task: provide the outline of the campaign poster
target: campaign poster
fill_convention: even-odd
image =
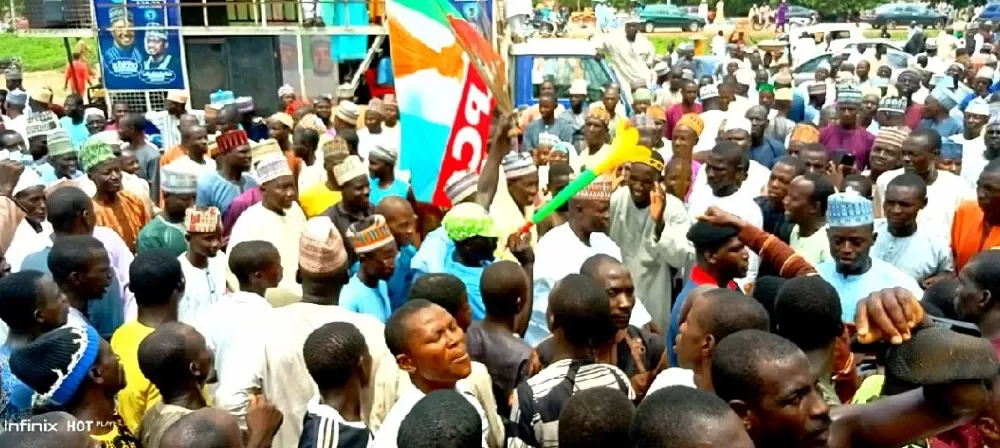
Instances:
[[[180,37],[175,27],[180,26],[180,14],[178,0],[94,0],[98,29],[98,40],[105,88],[112,90],[160,90],[185,88],[182,70]]]
[[[488,41],[493,39],[493,21],[492,14],[493,0],[449,0],[452,6],[461,13],[462,17],[468,22],[474,24]]]

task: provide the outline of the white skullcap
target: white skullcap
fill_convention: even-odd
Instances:
[[[37,186],[45,186],[40,176],[33,168],[25,167],[12,191],[12,195],[16,195],[25,190]]]
[[[723,132],[727,132],[731,130],[743,130],[747,132],[751,132],[751,124],[748,118],[742,117],[734,117],[726,119],[726,125]]]
[[[969,102],[964,112],[977,115],[990,116],[989,106],[987,102],[981,98],[977,97]]]

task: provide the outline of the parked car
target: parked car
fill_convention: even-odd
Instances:
[[[787,16],[788,19],[809,19],[809,24],[818,23],[820,16],[816,10],[797,5],[789,5]]]
[[[856,48],[860,45],[866,45],[869,47],[873,47],[877,45],[882,44],[891,50],[902,51],[902,47],[898,41],[894,41],[890,39],[876,38],[852,39],[842,39],[834,40],[829,46],[828,51],[835,52],[840,52],[844,50],[852,50]]]
[[[910,3],[892,3],[881,5],[873,10],[865,11],[861,18],[863,22],[868,23],[873,27],[878,28],[885,26],[891,29],[899,25],[907,26],[913,22],[926,27],[934,27],[942,30],[948,23],[948,17],[944,14],[920,4]]]
[[[641,29],[648,33],[654,32],[659,27],[667,27],[680,28],[684,30],[693,32],[702,29],[706,24],[705,20],[699,17],[695,14],[691,14],[677,6],[662,4],[654,4],[643,7],[639,14],[639,18],[641,21]]]
[[[988,3],[980,13],[980,14],[973,18],[971,22],[978,27],[982,23],[989,21],[995,22],[1000,21],[1000,3]]]
[[[827,52],[805,61],[795,66],[792,71],[794,84],[798,85],[804,82],[814,80],[816,71],[823,62],[829,62],[837,52]],[[887,64],[892,69],[892,79],[895,79],[898,74],[907,68],[912,57],[910,54],[890,48],[886,52]],[[839,53],[849,55],[853,51],[844,51]]]

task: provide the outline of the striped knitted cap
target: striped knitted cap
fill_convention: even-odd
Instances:
[[[503,158],[502,164],[505,176],[507,180],[511,180],[526,176],[537,172],[537,168],[534,164],[532,157],[528,152],[522,152],[512,151]]]
[[[50,131],[47,135],[47,144],[49,157],[56,157],[72,153],[74,152],[74,148],[67,132],[60,128]]]
[[[458,204],[475,194],[478,190],[479,175],[472,171],[459,171],[452,174],[445,184],[445,193],[453,205]]]
[[[68,325],[46,333],[31,343],[15,351],[9,358],[10,369],[15,376],[34,391],[33,405],[64,405],[71,401],[87,377],[88,372],[96,360],[101,339],[91,325],[84,327]]]
[[[574,199],[604,201],[609,201],[613,192],[613,183],[611,177],[607,175],[602,175],[575,194]]]
[[[299,267],[304,271],[315,274],[324,274],[334,272],[344,266],[347,261],[347,253],[341,235],[328,216],[318,216],[307,221],[299,239]]]
[[[218,147],[217,154],[223,154],[235,149],[236,148],[245,145],[249,145],[249,141],[247,133],[242,130],[231,130],[220,135],[215,139]]]
[[[897,149],[901,148],[904,142],[910,133],[910,129],[906,127],[888,127],[884,128],[881,128],[872,146],[886,146]]]
[[[346,236],[350,241],[356,253],[360,254],[372,252],[393,242],[394,238],[382,215],[375,214],[358,222],[353,223],[348,227]]]

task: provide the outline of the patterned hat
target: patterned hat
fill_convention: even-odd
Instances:
[[[478,189],[479,175],[473,171],[457,171],[451,175],[445,184],[445,194],[453,204],[458,204],[477,193]]]
[[[775,91],[775,101],[792,101],[794,96],[792,89],[787,87],[785,88],[780,88]]]
[[[267,155],[261,159],[253,162],[259,183],[264,184],[284,176],[292,176],[293,174],[288,164],[287,158],[282,154]]]
[[[856,227],[873,224],[874,218],[872,201],[862,196],[857,192],[850,188],[845,191],[829,196],[828,203],[827,218],[829,227],[834,228]]]
[[[827,86],[825,82],[815,82],[810,84],[807,90],[810,96],[815,95],[819,95],[826,94],[827,90]]]
[[[255,109],[253,98],[248,96],[244,96],[236,99],[234,103],[237,108],[238,112],[243,113],[252,113]]]
[[[350,155],[342,162],[334,167],[334,178],[339,185],[343,185],[359,177],[367,177],[369,173],[367,168],[358,156],[354,155]]]
[[[215,139],[218,147],[217,154],[224,154],[244,145],[249,145],[249,140],[246,132],[242,130],[231,130],[220,135]]]
[[[289,84],[285,84],[280,87],[279,88],[277,92],[279,97],[281,97],[287,95],[294,95],[295,91],[293,87]]]
[[[910,129],[906,127],[884,127],[880,129],[874,141],[873,146],[886,146],[898,149],[902,147],[903,143],[910,133]]]
[[[307,221],[300,237],[299,244],[299,268],[306,272],[314,274],[325,274],[334,272],[346,265],[347,261],[347,254],[342,237],[330,218],[325,216],[318,216]]]
[[[699,95],[702,101],[719,97],[719,92],[717,87],[713,84],[709,84],[700,88]]]
[[[331,137],[325,133],[320,136],[320,142],[319,146],[322,150],[325,157],[340,156],[347,157],[350,153],[349,145],[345,139],[341,137]]]
[[[30,90],[30,98],[40,103],[47,104],[51,103],[53,95],[52,90],[47,87],[43,87],[39,88]]]
[[[860,105],[862,98],[862,92],[852,86],[845,86],[837,89],[837,103],[844,105]]]
[[[605,123],[609,123],[611,118],[609,113],[602,104],[597,104],[589,107],[588,114],[588,119],[591,118],[599,119]]]
[[[374,145],[370,151],[369,158],[377,158],[394,165],[398,159],[398,149],[391,145],[385,142],[379,142]]]
[[[537,172],[537,167],[534,165],[532,157],[529,153],[513,151],[504,156],[502,163],[503,169],[507,180],[512,180],[532,174]]]
[[[895,97],[885,97],[880,100],[877,111],[882,111],[894,113],[905,114],[906,108],[906,102],[905,98]]]
[[[97,108],[91,107],[85,109],[84,114],[84,119],[88,119],[91,117],[99,117],[105,120],[106,116],[104,111]]]
[[[394,242],[393,236],[383,216],[378,214],[374,214],[369,217],[350,225],[347,230],[347,237],[350,241],[356,253],[360,254],[369,253]]]
[[[575,194],[574,199],[602,201],[609,201],[613,192],[613,182],[610,176],[602,175]]]
[[[962,155],[963,149],[961,144],[950,140],[943,140],[940,152],[940,156],[941,160],[958,161],[962,160]]]
[[[486,209],[476,203],[463,203],[455,206],[446,214],[442,220],[442,225],[445,229],[450,239],[454,241],[462,241],[472,237],[483,237],[492,238],[498,236],[493,218],[489,214]]]
[[[67,154],[74,153],[74,149],[71,141],[66,131],[60,128],[50,131],[47,135],[46,141],[47,139],[48,154],[50,158],[62,156]]]
[[[965,109],[965,113],[977,115],[988,116],[990,115],[990,108],[988,103],[981,98],[977,97],[970,101]]]
[[[122,20],[126,20],[130,22],[134,21],[133,15],[131,11],[123,5],[111,8],[109,12],[109,18],[111,23]]]
[[[164,166],[161,170],[161,188],[164,193],[181,195],[188,194],[194,194],[197,192],[198,178],[198,174],[192,170],[186,170],[184,164],[180,163],[174,163]]]
[[[83,171],[87,172],[104,162],[115,159],[117,159],[111,146],[97,138],[89,138],[82,146],[79,151],[79,162]]]
[[[660,105],[656,104],[657,105],[652,105],[647,108],[646,114],[654,120],[666,121],[666,113],[664,108]]]
[[[958,105],[959,101],[953,93],[943,88],[935,88],[931,93],[931,95],[941,106],[944,110],[950,110]]]
[[[188,92],[183,90],[172,90],[168,92],[166,99],[169,101],[176,103],[185,104],[188,102],[189,98]],[[150,33],[147,31],[147,35]],[[164,37],[165,40],[165,34]]]
[[[648,101],[652,101],[653,97],[652,93],[649,89],[641,88],[636,90],[633,94],[633,102]]]
[[[357,105],[350,101],[344,100],[339,103],[336,113],[336,117],[349,123],[355,123],[359,117],[359,109]]]
[[[6,69],[4,73],[5,79],[9,81],[16,80],[23,80],[23,75],[21,70],[17,65],[13,65]]]
[[[191,207],[186,210],[183,225],[184,229],[189,233],[213,233],[220,229],[222,221],[221,212],[215,207]]]
[[[37,171],[33,169],[24,169],[20,175],[17,182],[12,190],[11,195],[15,196],[19,193],[27,189],[38,186],[44,187],[45,185]]]
[[[19,106],[23,106],[27,104],[28,94],[24,90],[18,89],[9,92],[6,98],[6,104],[10,105]]]
[[[295,126],[295,129],[314,129],[318,134],[322,135],[326,133],[328,129],[327,128],[319,117],[314,114],[305,114]]]
[[[545,132],[541,132],[538,136],[538,145],[543,146],[553,146],[561,142],[560,138],[557,135]]]
[[[700,136],[703,131],[705,126],[704,121],[698,114],[694,113],[687,113],[682,116],[675,126],[675,130],[677,126],[683,125],[691,128],[695,132],[697,136]]]
[[[789,142],[814,143],[818,143],[820,132],[816,127],[809,124],[800,123],[795,125],[791,133]]]
[[[385,115],[384,105],[383,101],[377,98],[370,100],[368,107],[368,111],[375,113],[379,115]]]
[[[210,94],[210,103],[221,107],[227,105],[235,103],[236,99],[234,93],[231,91],[218,90],[215,92]]]
[[[638,114],[634,114],[630,121],[633,127],[634,127],[640,131],[650,131],[656,129],[656,124],[654,120],[650,117],[643,113]]]
[[[67,325],[44,334],[29,344],[13,352],[9,359],[10,370],[20,380],[35,392],[32,404],[36,406],[54,405],[63,406],[72,400],[87,377],[90,370],[96,361],[101,340],[93,326],[79,326]]]
[[[282,112],[278,112],[271,115],[269,119],[276,121],[282,124],[290,129],[294,127],[294,121],[293,117],[286,113]]]
[[[54,114],[50,112],[37,112],[28,116],[26,120],[26,133],[29,139],[32,138],[42,136],[46,136],[49,132],[59,128],[59,125],[55,118]]]
[[[251,160],[255,163],[261,161],[274,155],[284,155],[277,141],[273,139],[265,139],[251,146]]]

